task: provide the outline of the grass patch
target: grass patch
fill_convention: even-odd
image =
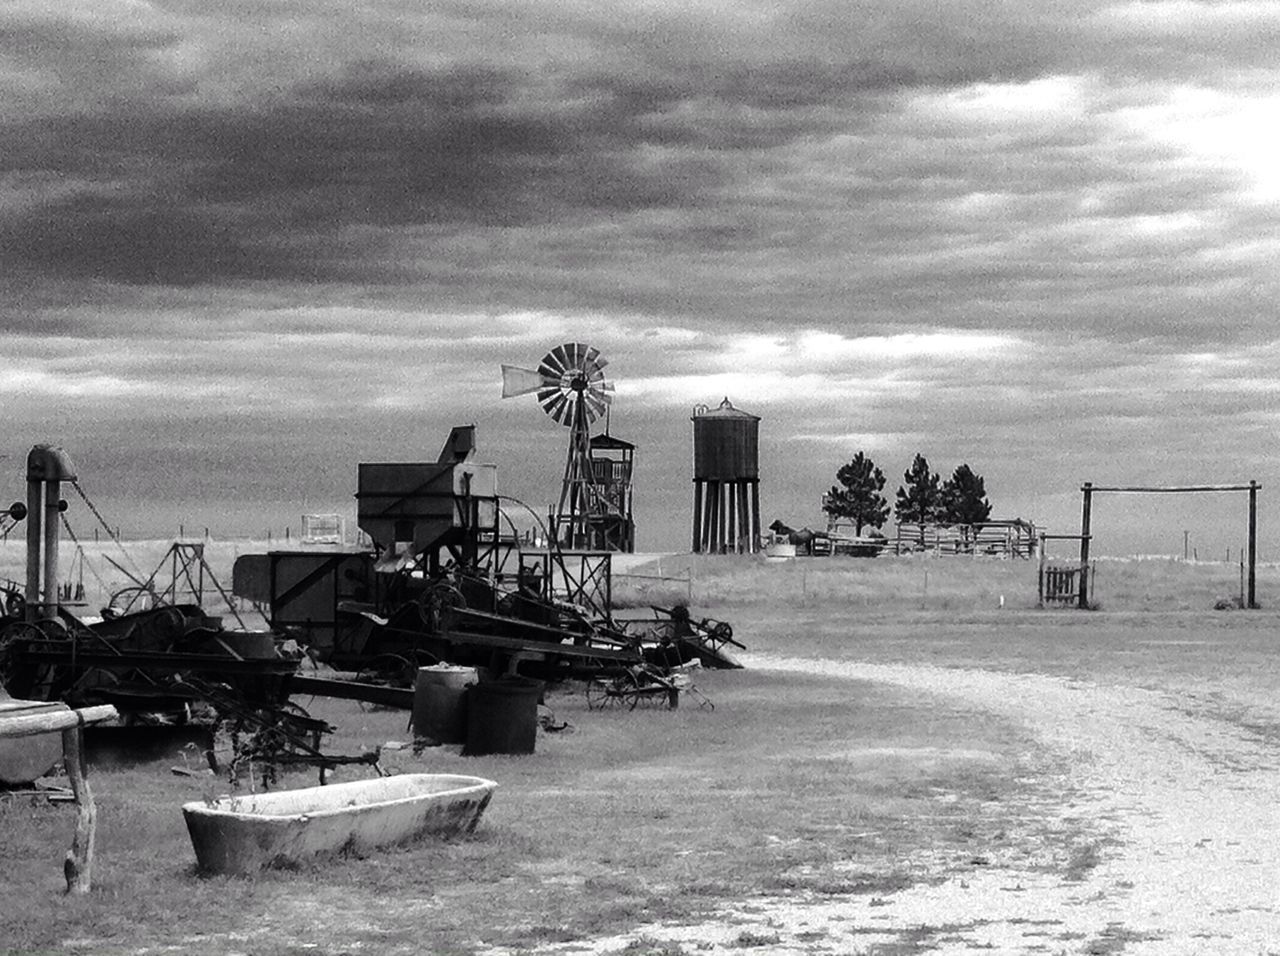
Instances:
[[[848,870],[851,861],[905,860],[938,849],[945,830],[966,814],[966,802],[1013,790],[1014,760],[947,759],[944,751],[1019,753],[1027,743],[1016,730],[875,685],[816,677],[743,671],[703,674],[698,682],[716,701],[716,710],[589,711],[580,692],[554,691],[548,702],[574,732],[540,737],[534,756],[464,758],[445,748],[387,753],[391,770],[471,773],[496,779],[501,785],[474,839],[448,843],[431,842],[238,879],[197,877],[179,806],[204,795],[209,781],[171,775],[177,756],[130,767],[95,767],[90,776],[99,800],[99,838],[94,891],[84,900],[62,897],[60,866],[74,824],[72,810],[13,799],[0,801],[1,897],[24,903],[0,913],[0,934],[16,952],[51,951],[74,939],[89,939],[95,954],[135,952],[170,941],[178,912],[189,952],[218,952],[232,944],[269,956],[316,944],[331,952],[377,937],[379,952],[471,953],[485,945],[521,946],[607,935],[656,920],[696,920],[720,903],[767,892],[890,892],[920,875],[895,865]],[[339,701],[302,702],[341,728],[330,749],[351,752],[404,736],[404,715]],[[935,797],[940,788],[962,796],[940,812]],[[287,776],[290,787],[314,784],[313,774],[301,771]],[[957,859],[974,848],[955,845]]]

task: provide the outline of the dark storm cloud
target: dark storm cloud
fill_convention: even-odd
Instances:
[[[696,204],[724,175],[717,164],[687,155],[640,163],[634,153],[648,138],[639,118],[622,108],[526,106],[515,103],[518,79],[483,70],[430,74],[362,68],[350,76],[299,91],[294,101],[254,111],[210,111],[10,125],[2,134],[5,170],[14,174],[56,173],[80,183],[75,195],[44,201],[4,217],[5,249],[18,261],[50,272],[169,284],[225,278],[304,277],[316,268],[358,265],[361,251],[342,249],[341,229],[350,226],[395,227],[420,224],[527,225],[648,208]]]
[[[1002,30],[982,36],[925,8],[888,13],[872,4],[860,11],[882,35],[881,45],[855,40],[855,14],[819,4],[742,27],[729,12],[645,13],[623,20],[588,8],[542,20],[526,15],[531,50],[561,34],[585,48],[581,62],[535,52],[530,66],[500,69],[462,45],[456,54],[438,40],[431,44],[441,65],[425,69],[403,58],[364,55],[389,28],[376,15],[295,6],[296,27],[325,39],[344,18],[351,21],[351,46],[317,77],[314,62],[288,73],[296,52],[279,49],[284,80],[265,66],[263,54],[239,54],[247,72],[228,97],[191,65],[184,46],[199,46],[210,20],[178,14],[134,21],[38,14],[17,18],[4,49],[20,68],[36,74],[63,110],[31,120],[12,114],[0,130],[0,166],[14,176],[56,174],[70,182],[74,194],[31,198],[2,214],[7,261],[44,273],[170,285],[241,279],[388,278],[385,247],[403,227],[438,225],[487,228],[598,221],[652,209],[700,209],[725,200],[725,187],[748,173],[745,161],[803,138],[854,130],[901,89],[1034,73],[1039,56],[1034,44],[1000,43]],[[510,47],[516,11],[460,4],[448,10],[456,23],[486,24]],[[254,21],[281,23],[288,9],[265,12],[232,4],[224,28],[262,45]],[[685,245],[718,235],[740,241],[745,229],[689,222]]]

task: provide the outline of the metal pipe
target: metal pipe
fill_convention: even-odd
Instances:
[[[41,618],[47,620],[57,620],[60,601],[58,586],[58,556],[60,532],[59,524],[60,482],[54,480],[45,483],[44,520],[44,569],[42,587],[44,595],[41,610]]]
[[[41,566],[40,562],[42,535],[42,482],[28,478],[28,508],[26,533],[27,557],[25,600],[26,611],[25,616],[28,622],[36,620],[40,594]]]

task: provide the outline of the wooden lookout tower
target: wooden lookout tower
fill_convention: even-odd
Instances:
[[[596,513],[591,516],[588,523],[591,549],[631,553],[635,548],[635,528],[632,512],[632,480],[635,445],[611,435],[607,432],[589,438],[591,468],[601,505]]]
[[[692,417],[694,454],[694,502],[692,550],[696,553],[750,553],[756,551],[761,532],[759,506],[758,427],[760,418],[735,408],[726,396],[718,408],[710,409],[704,405],[696,406]]]

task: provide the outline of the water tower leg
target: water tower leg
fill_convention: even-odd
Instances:
[[[695,479],[694,487],[693,531],[692,538],[692,552],[697,553],[702,551],[702,519],[703,497],[703,482]]]
[[[751,521],[752,535],[751,546],[754,551],[761,537],[761,530],[759,504],[759,485],[758,481],[751,481]]]
[[[724,513],[727,519],[726,524],[727,534],[723,536],[727,552],[737,554],[737,525],[739,525],[739,516],[737,516],[737,481],[730,481],[724,490]]]
[[[724,489],[722,483],[718,480],[713,482],[714,496],[712,540],[712,553],[722,554],[724,550]]]
[[[707,553],[716,553],[718,549],[719,525],[719,506],[720,490],[718,481],[710,480],[707,487],[707,515],[705,525],[705,529],[707,540]]]

